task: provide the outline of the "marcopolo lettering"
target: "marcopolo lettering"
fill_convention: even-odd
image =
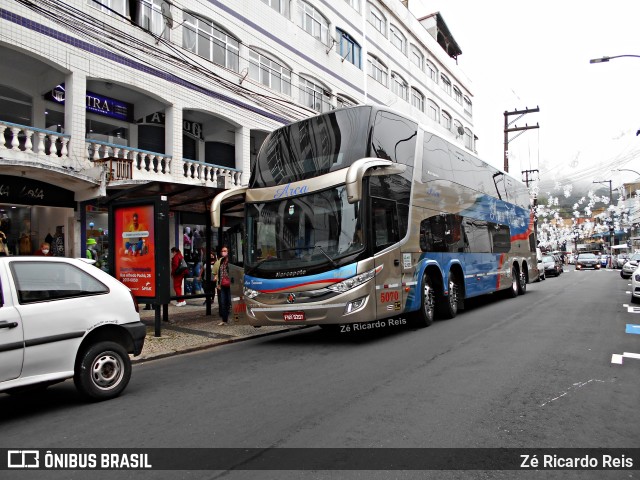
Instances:
[[[296,187],[291,187],[290,182],[283,187],[277,190],[274,195],[274,199],[276,199],[293,196],[300,195],[308,193],[308,186],[304,185]]]

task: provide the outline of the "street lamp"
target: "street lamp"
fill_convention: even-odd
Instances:
[[[599,58],[591,59],[590,60],[590,64],[601,63],[609,62],[612,59],[620,58],[625,57],[631,57],[640,58],[640,55],[619,55],[615,56],[604,56]]]
[[[634,173],[639,176],[640,176],[640,172],[634,171],[636,170],[628,169],[614,169],[614,171],[629,171]]]

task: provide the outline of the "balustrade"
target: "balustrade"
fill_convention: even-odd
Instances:
[[[62,133],[3,121],[0,121],[0,151],[7,150],[16,152],[35,153],[38,157],[49,159],[53,161],[59,162],[68,158],[68,143],[70,140],[70,136]]]

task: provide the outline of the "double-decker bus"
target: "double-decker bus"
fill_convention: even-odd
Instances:
[[[468,298],[502,291],[511,298],[525,293],[527,284],[538,276],[529,192],[524,185],[407,117],[384,108],[360,106],[333,111],[287,125],[272,132],[264,142],[255,161],[248,186],[228,190],[215,197],[211,205],[212,225],[224,227],[241,271],[235,270],[236,295],[245,297],[247,321],[253,325],[303,324],[323,326],[379,320],[389,317],[412,318],[419,326],[430,326],[435,316],[453,318]]]

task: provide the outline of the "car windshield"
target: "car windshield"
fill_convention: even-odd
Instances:
[[[300,269],[337,268],[338,259],[364,250],[364,240],[359,219],[359,202],[352,204],[347,201],[346,185],[342,185],[322,191],[271,202],[247,204],[247,240],[248,246],[245,266],[248,274],[275,275],[287,270]]]
[[[636,253],[632,255],[629,258],[630,261],[640,261],[640,253]]]
[[[596,259],[596,256],[593,254],[588,253],[586,254],[581,254],[578,256],[578,260],[581,260]]]

